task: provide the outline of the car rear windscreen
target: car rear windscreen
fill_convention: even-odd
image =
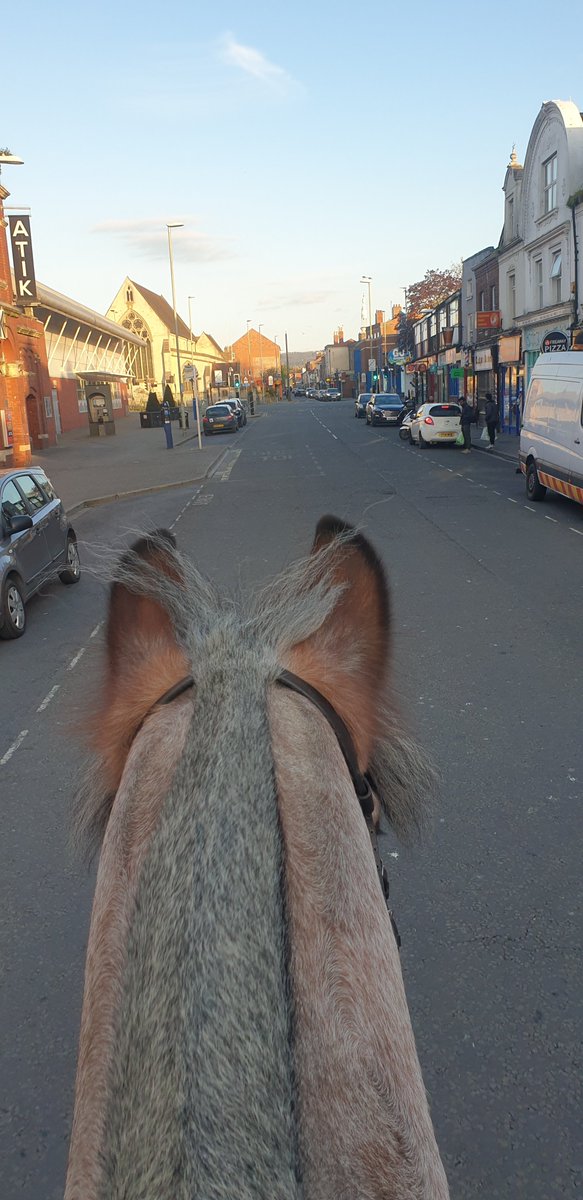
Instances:
[[[459,405],[455,404],[443,404],[432,406],[430,410],[430,416],[459,416],[461,412]]]

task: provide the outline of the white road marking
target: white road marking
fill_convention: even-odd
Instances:
[[[39,713],[45,710],[48,705],[54,697],[58,691],[61,685],[54,685],[53,687],[38,707],[36,711]]]
[[[525,504],[523,507],[528,511],[535,513],[536,513],[537,510]]]
[[[77,653],[68,665],[67,670],[71,670],[75,668],[78,663],[85,652],[85,647],[82,647]]]
[[[518,501],[512,498],[508,497],[507,498],[508,500],[513,503],[518,503]]]
[[[497,496],[502,496],[502,493],[501,493],[495,489],[493,489],[494,494],[499,495]]]
[[[334,440],[338,440],[337,436],[336,435],[332,433],[332,438],[333,436]]]
[[[104,622],[99,622],[98,624],[91,633],[90,635],[90,639],[91,639],[95,638],[98,634],[100,630],[103,623]]]
[[[545,515],[545,519],[546,519],[554,523],[558,523],[556,519],[546,514]]]
[[[579,536],[583,536],[583,531],[573,527],[569,527],[570,531],[571,531],[579,535]]]
[[[0,760],[0,766],[6,765],[12,756],[20,746],[28,734],[28,730],[26,729],[20,732],[18,736],[1,759]]]

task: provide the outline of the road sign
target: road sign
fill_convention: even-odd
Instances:
[[[372,358],[369,358],[368,363],[368,370],[373,372],[376,368],[376,359]]]

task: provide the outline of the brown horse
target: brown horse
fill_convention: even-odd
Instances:
[[[89,942],[66,1200],[394,1200],[445,1200],[449,1191],[436,1145],[405,999],[398,952],[354,780],[369,768],[377,797],[399,834],[408,835],[432,777],[421,754],[399,731],[387,701],[390,610],[383,568],[366,538],[332,517],[318,524],[312,555],[263,591],[246,610],[219,595],[178,553],[171,536],[160,531],[138,542],[118,566],[109,602],[105,683],[98,716],[100,767],[92,770],[77,811],[77,830],[92,847],[102,842]],[[279,684],[283,669],[320,692],[322,705]],[[350,737],[357,763],[349,773]]]

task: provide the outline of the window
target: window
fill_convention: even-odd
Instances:
[[[20,488],[25,496],[32,511],[37,512],[46,504],[46,500],[40,488],[32,476],[28,475],[18,476],[18,483]]]
[[[495,284],[492,284],[490,291],[490,311],[497,311],[497,289]]]
[[[473,296],[473,282],[471,277],[466,280],[466,299],[470,300]]]
[[[555,303],[560,303],[562,298],[561,294],[562,290],[562,254],[560,250],[554,253],[550,276],[551,282],[551,289],[552,301]]]
[[[479,307],[482,312],[486,311],[485,296],[485,292],[483,289],[480,293],[479,302]]]
[[[507,232],[508,240],[512,240],[514,236],[514,197],[512,196],[508,198],[508,205]]]
[[[557,207],[557,155],[555,154],[543,164],[543,192],[544,202],[543,209],[544,213],[549,213]]]
[[[440,332],[447,327],[447,312],[445,307],[439,310],[439,330]]]
[[[459,303],[458,298],[450,302],[449,309],[449,325],[453,327],[457,326],[459,322]]]
[[[45,473],[38,468],[35,472],[35,478],[42,488],[43,491],[47,496],[50,501],[58,498],[53,486],[48,479]]]
[[[436,335],[437,331],[437,316],[434,312],[430,318],[430,336],[432,337]]]
[[[516,278],[514,273],[510,273],[508,276],[508,300],[510,315],[513,319],[516,317]]]
[[[51,396],[44,396],[44,400],[45,414],[48,419],[52,419],[53,416]]]
[[[534,266],[535,276],[535,308],[542,309],[544,305],[543,280],[543,269],[542,258],[535,260]]]
[[[468,322],[467,331],[468,341],[472,342],[474,338],[474,314],[468,314]]]
[[[134,299],[133,291],[131,287],[128,287],[126,291],[126,299],[127,303],[132,304]]]
[[[15,485],[11,480],[5,486],[2,493],[2,513],[9,518],[20,515],[28,515],[25,503]]]

